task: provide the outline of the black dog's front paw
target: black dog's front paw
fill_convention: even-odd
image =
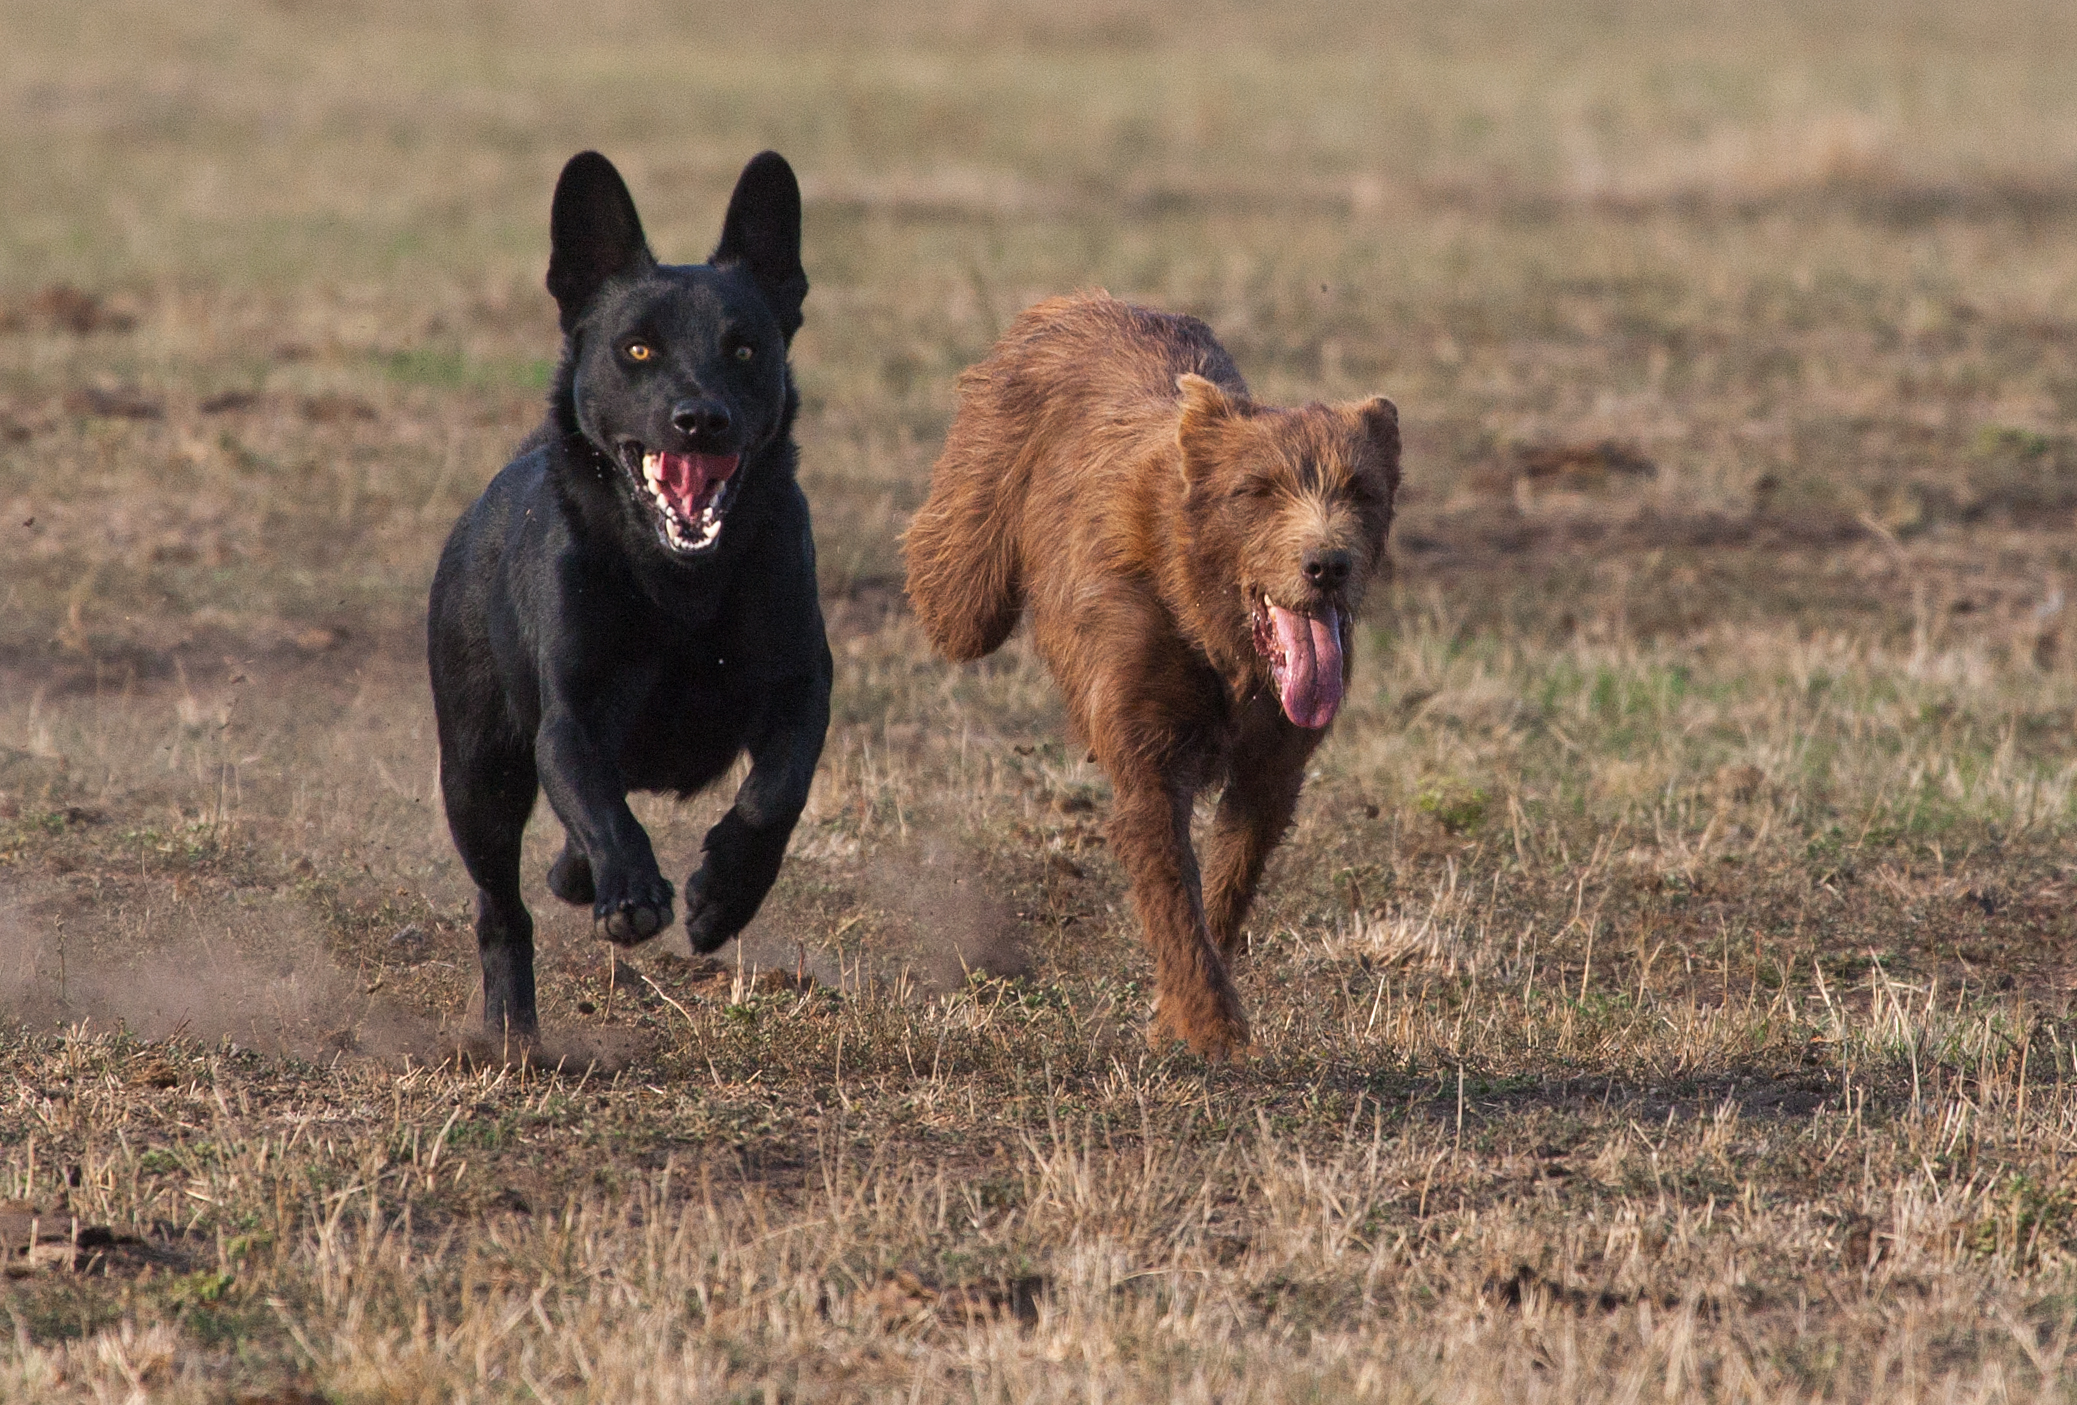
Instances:
[[[602,884],[594,909],[595,926],[600,935],[617,945],[634,946],[655,936],[671,924],[673,896],[671,885],[659,876],[653,875],[617,884]]]
[[[690,945],[696,953],[711,953],[737,935],[755,914],[762,897],[761,893],[746,903],[740,894],[729,894],[727,881],[716,873],[710,862],[687,879],[686,929]]]
[[[686,931],[692,948],[701,954],[713,951],[738,934],[755,915],[774,882],[792,824],[760,830],[748,826],[734,809],[712,828],[703,842],[704,863],[687,881]]]

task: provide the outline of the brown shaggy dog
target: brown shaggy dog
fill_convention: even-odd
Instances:
[[[961,403],[905,547],[908,593],[933,643],[952,660],[975,659],[1000,647],[1028,607],[1037,645],[1064,693],[1071,720],[1114,783],[1110,843],[1129,873],[1135,908],[1155,958],[1158,993],[1150,1039],[1177,1038],[1216,1058],[1247,1046],[1247,1022],[1228,973],[1265,861],[1290,824],[1307,762],[1343,699],[1354,616],[1369,582],[1390,572],[1385,547],[1400,470],[1397,412],[1390,400],[1288,409],[1254,405],[1232,360],[1202,322],[1086,295],[1045,301],[1022,313],[988,358],[961,376]],[[1202,880],[1188,833],[1195,793],[1222,784]]]

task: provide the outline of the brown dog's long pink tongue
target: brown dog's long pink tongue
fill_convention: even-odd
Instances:
[[[684,455],[665,453],[661,456],[660,473],[662,490],[680,516],[689,521],[697,517],[700,511],[700,500],[710,485],[727,480],[736,469],[739,457],[695,454]]]
[[[1270,603],[1272,622],[1286,662],[1280,682],[1280,701],[1286,716],[1296,725],[1314,729],[1326,727],[1335,717],[1343,697],[1343,668],[1338,613],[1331,605],[1316,616],[1296,613]]]

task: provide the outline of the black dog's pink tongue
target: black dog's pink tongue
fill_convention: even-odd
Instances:
[[[671,454],[667,452],[660,455],[660,489],[676,512],[688,522],[697,518],[704,505],[703,500],[713,486],[725,481],[736,471],[740,457],[736,455]]]
[[[1343,664],[1338,613],[1332,606],[1325,607],[1319,615],[1305,615],[1269,603],[1273,626],[1286,663],[1277,679],[1283,711],[1294,724],[1311,729],[1324,728],[1334,719],[1343,696]]]

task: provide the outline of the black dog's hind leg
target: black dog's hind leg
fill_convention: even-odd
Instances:
[[[536,797],[537,783],[531,756],[468,760],[442,755],[443,798],[456,847],[478,889],[476,927],[484,989],[483,1028],[490,1037],[512,1036],[531,1041],[538,1029],[533,963],[533,925],[520,893],[521,840]]]
[[[574,838],[566,836],[564,847],[547,872],[547,884],[552,894],[564,902],[579,906],[595,903],[596,889],[589,860]]]
[[[755,915],[778,875],[792,831],[806,802],[825,736],[829,714],[827,686],[803,682],[748,746],[753,765],[728,812],[704,836],[702,866],[686,881],[686,927],[691,946],[698,952],[712,952],[737,934]]]

